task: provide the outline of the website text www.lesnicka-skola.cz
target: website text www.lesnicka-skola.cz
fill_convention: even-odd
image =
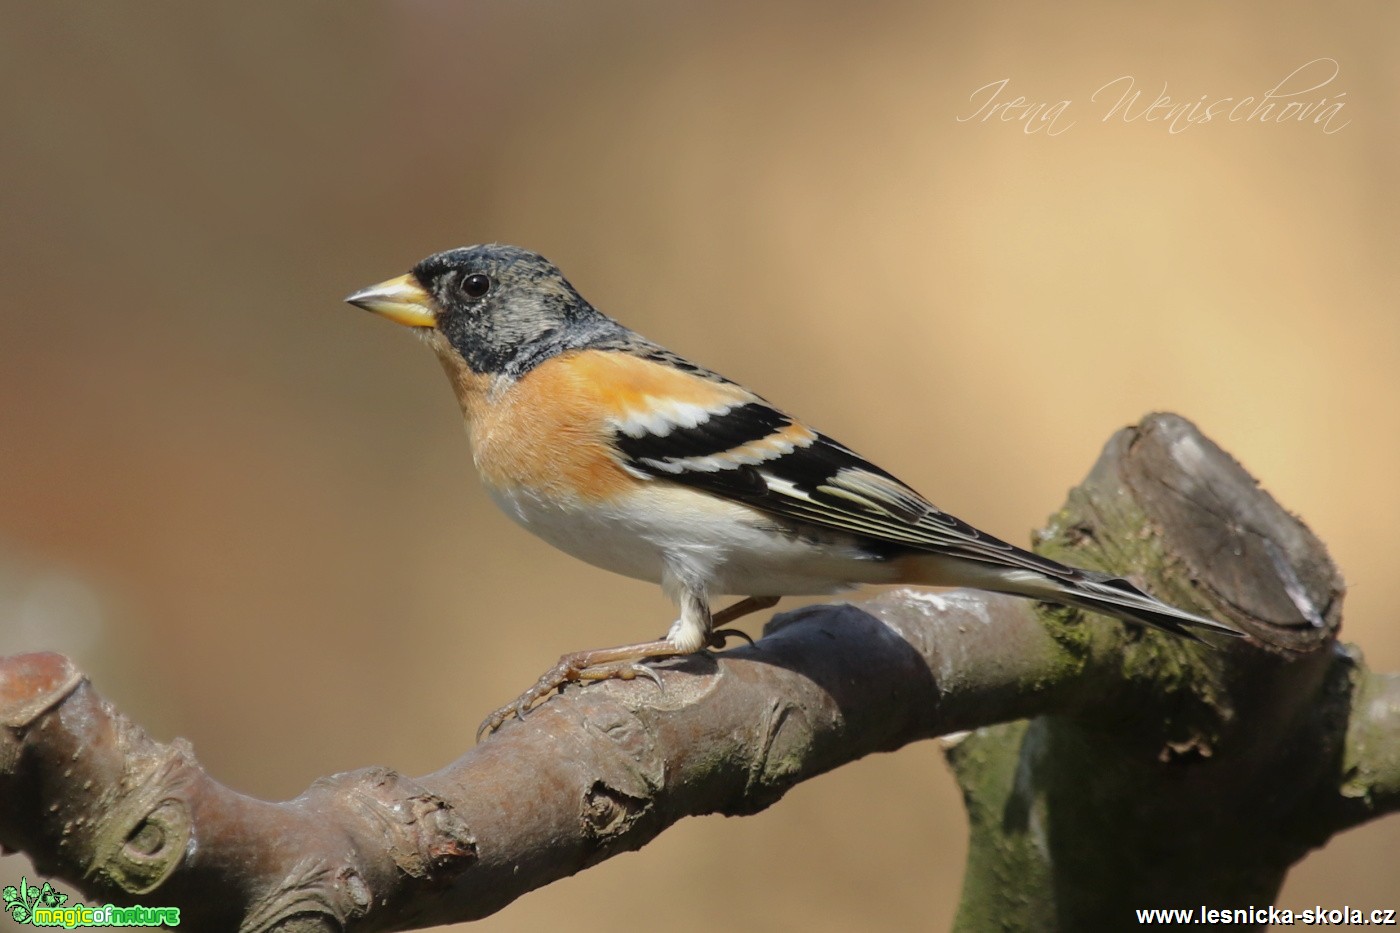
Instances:
[[[1136,910],[1137,922],[1142,925],[1164,924],[1173,925],[1196,924],[1220,925],[1317,926],[1395,926],[1397,922],[1397,909],[1365,909],[1346,906],[1334,908],[1318,906],[1301,910],[1275,907],[1225,908],[1141,908]]]

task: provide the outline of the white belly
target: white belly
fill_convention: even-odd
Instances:
[[[701,582],[707,595],[779,596],[838,592],[856,583],[889,582],[894,568],[863,554],[848,535],[811,528],[800,533],[778,531],[756,510],[677,485],[657,482],[621,503],[576,509],[563,509],[525,491],[507,495],[491,489],[492,498],[511,518],[552,545],[595,566],[638,579],[662,583],[675,576]]]

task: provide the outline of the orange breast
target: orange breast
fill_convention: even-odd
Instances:
[[[523,488],[562,500],[604,501],[623,494],[640,481],[623,470],[613,455],[610,443],[615,422],[664,398],[708,406],[746,400],[747,394],[737,387],[702,379],[657,363],[617,352],[575,351],[550,359],[505,388],[495,385],[492,377],[450,372],[469,423],[475,461],[485,483],[499,489]]]

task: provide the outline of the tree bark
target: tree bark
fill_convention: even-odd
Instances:
[[[1179,417],[1158,416],[1117,437],[1039,542],[1042,552],[1075,563],[1147,579],[1155,592],[1176,604],[1231,621],[1250,635],[1249,644],[1218,652],[1156,637],[1124,640],[1100,697],[1089,708],[981,729],[946,750],[966,798],[972,827],[971,852],[956,929],[1116,929],[1136,923],[1135,907],[1249,908],[1271,905],[1289,867],[1343,825],[1349,725],[1356,730],[1350,753],[1369,759],[1396,740],[1394,709],[1366,697],[1394,697],[1392,679],[1368,675],[1355,655],[1335,645],[1344,586],[1320,541],[1269,497],[1236,462]],[[1393,806],[1372,797],[1352,813],[1362,819]]]
[[[758,813],[797,783],[867,754],[952,732],[948,755],[967,798],[973,836],[959,926],[962,930],[1117,928],[1136,906],[1267,904],[1292,863],[1337,831],[1395,809],[1400,796],[1400,678],[1368,674],[1356,653],[1335,645],[1343,585],[1319,541],[1264,494],[1238,465],[1179,417],[1159,414],[1119,433],[1038,544],[1047,554],[1129,575],[1172,602],[1235,622],[1250,638],[1221,648],[1194,644],[1075,612],[974,592],[891,592],[865,604],[814,607],[775,617],[756,646],[662,667],[663,689],[645,680],[571,688],[434,774],[410,779],[384,767],[330,776],[293,801],[272,804],[236,794],[206,775],[185,743],[157,744],[105,703],[65,658],[45,654],[0,658],[0,845],[29,852],[39,870],[79,888],[89,900],[180,906],[183,927],[213,931],[403,930],[486,916],[532,889],[644,844],[685,815]]]

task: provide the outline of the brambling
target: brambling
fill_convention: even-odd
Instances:
[[[789,595],[833,593],[862,583],[967,586],[1090,610],[1193,638],[1192,629],[1238,636],[1231,627],[1167,605],[1120,578],[1067,566],[1001,541],[940,510],[889,473],[747,389],[642,337],[592,307],[549,260],[514,246],[480,245],[430,255],[405,275],[354,293],[346,301],[414,329],[436,351],[465,415],[476,466],[490,496],[511,518],[556,547],[599,567],[660,584],[679,608],[679,617],[661,640],[568,654],[521,697],[486,717],[478,735],[529,709],[567,682],[658,675],[642,663],[721,646],[729,632],[715,627]],[[711,600],[721,593],[746,597],[714,614]]]

